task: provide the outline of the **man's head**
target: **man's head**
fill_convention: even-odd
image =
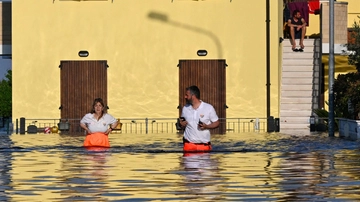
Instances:
[[[301,14],[299,10],[294,10],[293,13],[293,17],[299,19],[301,18]]]
[[[193,99],[194,96],[195,98],[195,99],[199,100],[200,98],[200,91],[198,87],[196,86],[191,86],[186,88],[185,98],[187,103],[192,104],[193,102],[194,97]]]

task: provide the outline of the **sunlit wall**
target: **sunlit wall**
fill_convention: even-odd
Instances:
[[[213,0],[203,1],[181,0],[97,0],[80,1],[74,0],[13,0],[13,118],[60,118],[60,72],[59,65],[61,60],[84,60],[77,55],[80,50],[89,50],[89,56],[85,60],[108,60],[108,103],[111,107],[110,113],[117,117],[178,117],[178,63],[180,59],[225,59],[228,66],[226,70],[226,83],[227,117],[266,117],[266,1],[239,1]],[[271,114],[276,117],[278,113],[279,59],[280,46],[279,39],[282,27],[281,17],[282,9],[282,1],[271,1],[270,9],[271,63]],[[199,58],[196,53],[198,49],[205,49],[209,52],[206,57]]]

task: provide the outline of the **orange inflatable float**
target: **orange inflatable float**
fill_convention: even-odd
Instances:
[[[110,147],[109,138],[108,140],[108,135],[105,135],[107,134],[96,132],[98,133],[87,134],[85,139],[84,142],[84,147]]]
[[[206,151],[210,151],[212,148],[210,143],[196,143],[184,142],[183,151],[186,152],[195,152],[199,151],[197,152]]]

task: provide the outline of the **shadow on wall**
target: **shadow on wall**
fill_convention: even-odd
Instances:
[[[152,20],[157,20],[161,22],[169,24],[169,25],[177,27],[195,32],[206,35],[206,36],[210,37],[215,44],[217,49],[218,54],[218,58],[222,58],[222,49],[220,41],[218,37],[210,31],[197,27],[182,23],[170,20],[166,14],[161,13],[153,11],[148,14],[148,18]]]

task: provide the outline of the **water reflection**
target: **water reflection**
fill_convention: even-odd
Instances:
[[[338,152],[327,150],[329,151],[318,151],[307,153],[299,153],[293,152],[285,153],[280,157],[281,159],[278,166],[273,169],[273,175],[279,176],[277,186],[287,194],[280,199],[287,201],[311,200],[314,201],[331,201],[336,198],[342,198],[342,200],[346,200],[355,201],[359,200],[359,192],[360,182],[358,182],[359,176],[359,163],[355,163],[359,160],[360,155],[358,151],[346,151]],[[351,160],[351,156],[356,156],[357,160]],[[344,152],[346,155],[340,154]]]
[[[0,166],[0,201],[180,201],[184,200],[207,201],[360,201],[360,195],[360,142],[319,136],[309,137],[292,137],[275,134],[229,134],[221,136],[214,136],[214,149],[211,153],[183,155],[179,136],[174,135],[154,134],[145,135],[123,134],[111,137],[112,147],[106,151],[90,151],[81,147],[84,137],[74,135],[38,134],[36,135],[15,135],[1,139]]]
[[[11,153],[0,152],[0,201],[9,201],[10,196],[6,194],[5,194],[8,189],[9,191],[9,185],[11,181],[10,171],[11,167]]]
[[[7,134],[0,134],[0,201],[8,201],[10,198],[10,196],[6,194],[5,195],[6,191],[10,189],[11,176],[10,174],[12,166],[12,156],[11,147],[13,143]]]
[[[181,169],[185,169],[182,174],[184,178],[184,185],[188,191],[185,191],[186,198],[190,200],[199,199],[206,199],[208,200],[221,199],[221,195],[220,191],[221,189],[222,179],[219,172],[219,167],[220,161],[209,153],[185,153],[181,159]]]
[[[62,181],[67,189],[61,190],[61,195],[66,200],[96,200],[94,201],[104,200],[102,195],[107,192],[106,185],[108,178],[108,166],[107,164],[110,157],[111,153],[105,150],[100,150],[97,147],[96,150],[86,150],[85,147],[83,153],[73,152],[64,154],[64,156],[60,172],[63,173],[61,181]]]
[[[285,153],[278,165],[274,170],[276,174],[280,175],[280,180],[277,185],[280,189],[285,191],[286,195],[282,197],[283,200],[288,201],[295,201],[304,200],[310,198],[313,200],[322,200],[327,197],[327,193],[331,193],[327,186],[318,186],[322,183],[326,182],[332,176],[331,171],[329,155],[325,158],[324,154],[315,152],[311,153],[297,153],[291,152],[289,153]]]

